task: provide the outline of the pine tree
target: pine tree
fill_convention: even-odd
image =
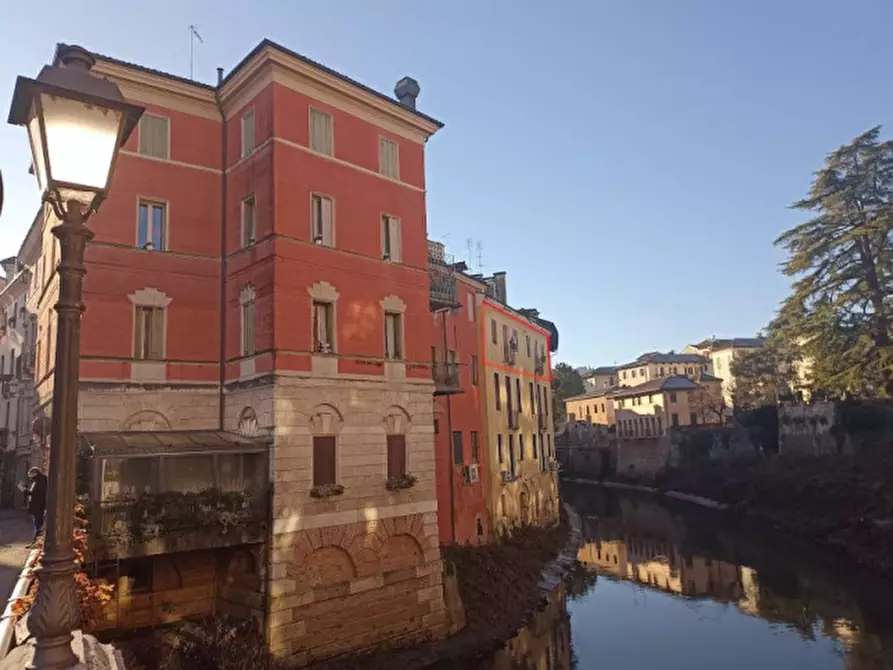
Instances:
[[[813,213],[814,217],[781,234],[775,243],[788,251],[788,258],[782,267],[785,274],[793,278],[793,292],[783,304],[777,321],[788,339],[796,342],[813,362],[814,385],[834,394],[893,395],[893,351],[891,347],[893,264],[891,257],[891,232],[893,228],[893,142],[880,140],[880,126],[866,132],[828,155],[823,168],[816,173],[807,197],[793,204],[794,209]]]

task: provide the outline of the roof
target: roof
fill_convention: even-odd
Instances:
[[[614,387],[599,389],[575,396],[566,398],[564,402],[575,401],[603,397],[619,389],[621,387],[614,386]]]
[[[111,455],[144,456],[165,453],[212,453],[222,451],[261,451],[267,449],[269,440],[265,437],[250,437],[227,431],[199,430],[173,431],[161,430],[159,431],[124,431],[85,433],[80,434],[82,444],[93,450],[96,455],[103,456]]]
[[[767,338],[761,337],[753,338],[713,338],[705,340],[694,345],[699,349],[704,349],[721,350],[733,348],[762,348],[765,344]]]
[[[702,372],[698,377],[698,382],[721,382],[722,379],[711,374]]]
[[[617,373],[617,367],[613,366],[600,366],[589,372],[584,378],[590,378],[597,375],[611,375]]]
[[[91,51],[92,56],[108,62],[124,66],[210,91],[216,91],[221,88],[259,53],[266,48],[274,49],[322,71],[392,104],[398,108],[421,118],[442,128],[443,123],[417,110],[402,104],[394,98],[373,89],[351,78],[281,45],[269,39],[265,38],[240,61],[223,79],[219,86],[215,86],[134,63],[122,60]],[[60,44],[57,48],[57,54],[60,46],[64,46]]]
[[[669,377],[654,379],[636,386],[616,388],[610,397],[629,397],[642,395],[646,395],[660,391],[689,390],[698,388],[698,384],[687,377],[683,376],[671,376]]]
[[[640,356],[634,361],[619,366],[615,369],[622,369],[636,367],[649,364],[659,364],[688,363],[703,364],[709,362],[705,357],[697,354],[683,354],[654,352],[650,352]]]

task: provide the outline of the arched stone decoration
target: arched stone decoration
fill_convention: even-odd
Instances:
[[[334,406],[327,404],[321,404],[312,409],[310,416],[310,430],[313,435],[331,435],[339,433],[343,424],[343,418],[340,412]]]
[[[339,299],[339,294],[333,285],[325,281],[319,281],[308,288],[308,292],[313,300],[328,302],[335,302]]]
[[[406,309],[406,305],[398,296],[388,295],[379,302],[385,312],[396,313],[404,313]]]
[[[250,407],[245,407],[240,414],[238,424],[238,430],[239,434],[248,437],[254,437],[260,434],[260,429],[256,413],[254,409]]]
[[[239,304],[243,306],[255,301],[257,296],[257,292],[255,287],[251,284],[247,284],[240,293],[239,300]]]
[[[305,587],[313,587],[334,584],[355,579],[357,575],[355,565],[349,553],[341,547],[330,545],[316,549],[307,557],[300,573],[300,579]]]
[[[122,423],[122,430],[129,431],[171,430],[172,427],[170,422],[162,413],[152,410],[140,410],[131,415]]]
[[[132,303],[139,306],[157,307],[166,308],[170,303],[172,299],[163,292],[151,287],[146,287],[136,291],[128,296]]]
[[[392,570],[418,565],[424,562],[424,552],[416,538],[408,534],[397,534],[387,538],[380,551],[380,569],[385,572]]]
[[[411,421],[408,412],[403,408],[399,406],[392,406],[388,410],[384,420],[385,429],[385,433],[389,435],[399,435],[408,433]]]

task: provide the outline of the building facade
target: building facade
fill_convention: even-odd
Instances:
[[[640,439],[666,436],[669,429],[685,426],[723,424],[723,414],[721,400],[721,380],[706,374],[697,382],[683,376],[677,376],[655,379],[639,385],[617,389],[611,395],[613,403],[618,437],[624,439]]]
[[[595,390],[565,399],[565,407],[568,421],[587,421],[594,424],[609,426],[615,425],[615,413],[613,400],[611,396],[616,387]]]
[[[486,490],[491,464],[486,454],[487,436],[483,388],[481,381],[483,366],[480,349],[482,322],[480,316],[482,300],[486,290],[486,284],[457,268],[454,274],[455,300],[452,307],[435,312],[433,316],[432,365],[435,388],[434,426],[435,430],[438,518],[441,542],[445,543],[474,544],[486,542],[490,535],[490,516],[488,511]],[[443,255],[442,245],[430,241],[433,259]]]
[[[700,355],[710,359],[712,367],[712,373],[722,379],[722,391],[725,402],[728,407],[732,407],[734,403],[734,389],[735,383],[733,366],[735,361],[743,355],[762,348],[765,343],[765,338],[756,337],[754,338],[712,338],[684,348],[683,355],[688,353]]]
[[[550,407],[552,401],[550,355],[557,343],[557,333],[533,311],[511,309],[505,302],[505,278],[503,274],[496,276],[482,304],[481,314],[482,324],[483,380],[486,391],[485,399],[490,467],[489,505],[493,526],[499,533],[523,524],[552,524],[558,520],[559,510],[557,471],[554,447],[554,430]]]
[[[383,643],[401,643],[446,633],[435,479],[434,390],[430,360],[433,336],[426,223],[424,145],[442,124],[414,109],[419,86],[410,78],[399,81],[393,100],[269,41],[264,41],[213,87],[98,55],[92,72],[117,82],[126,98],[147,110],[119,157],[110,196],[89,223],[96,236],[87,252],[81,355],[80,430],[99,444],[103,434],[164,433],[185,431],[268,439],[272,520],[266,551],[255,567],[268,639],[273,651],[301,663]],[[57,246],[51,233],[53,213],[42,212],[41,261],[36,272],[35,418],[42,419],[51,412]]]
[[[583,378],[584,387],[587,392],[599,391],[615,387],[618,383],[617,368],[613,366],[602,366],[593,370]]]
[[[636,360],[616,367],[618,386],[636,386],[648,382],[673,376],[685,376],[689,378],[694,378],[703,373],[713,374],[711,361],[708,357],[695,353],[674,353],[649,352],[640,356]]]

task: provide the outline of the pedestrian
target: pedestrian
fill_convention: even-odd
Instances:
[[[27,548],[31,548],[40,536],[43,530],[46,506],[47,488],[47,478],[38,467],[31,467],[28,472],[28,476],[30,481],[30,485],[27,491],[28,501],[27,513],[33,517],[34,530],[32,542]]]

